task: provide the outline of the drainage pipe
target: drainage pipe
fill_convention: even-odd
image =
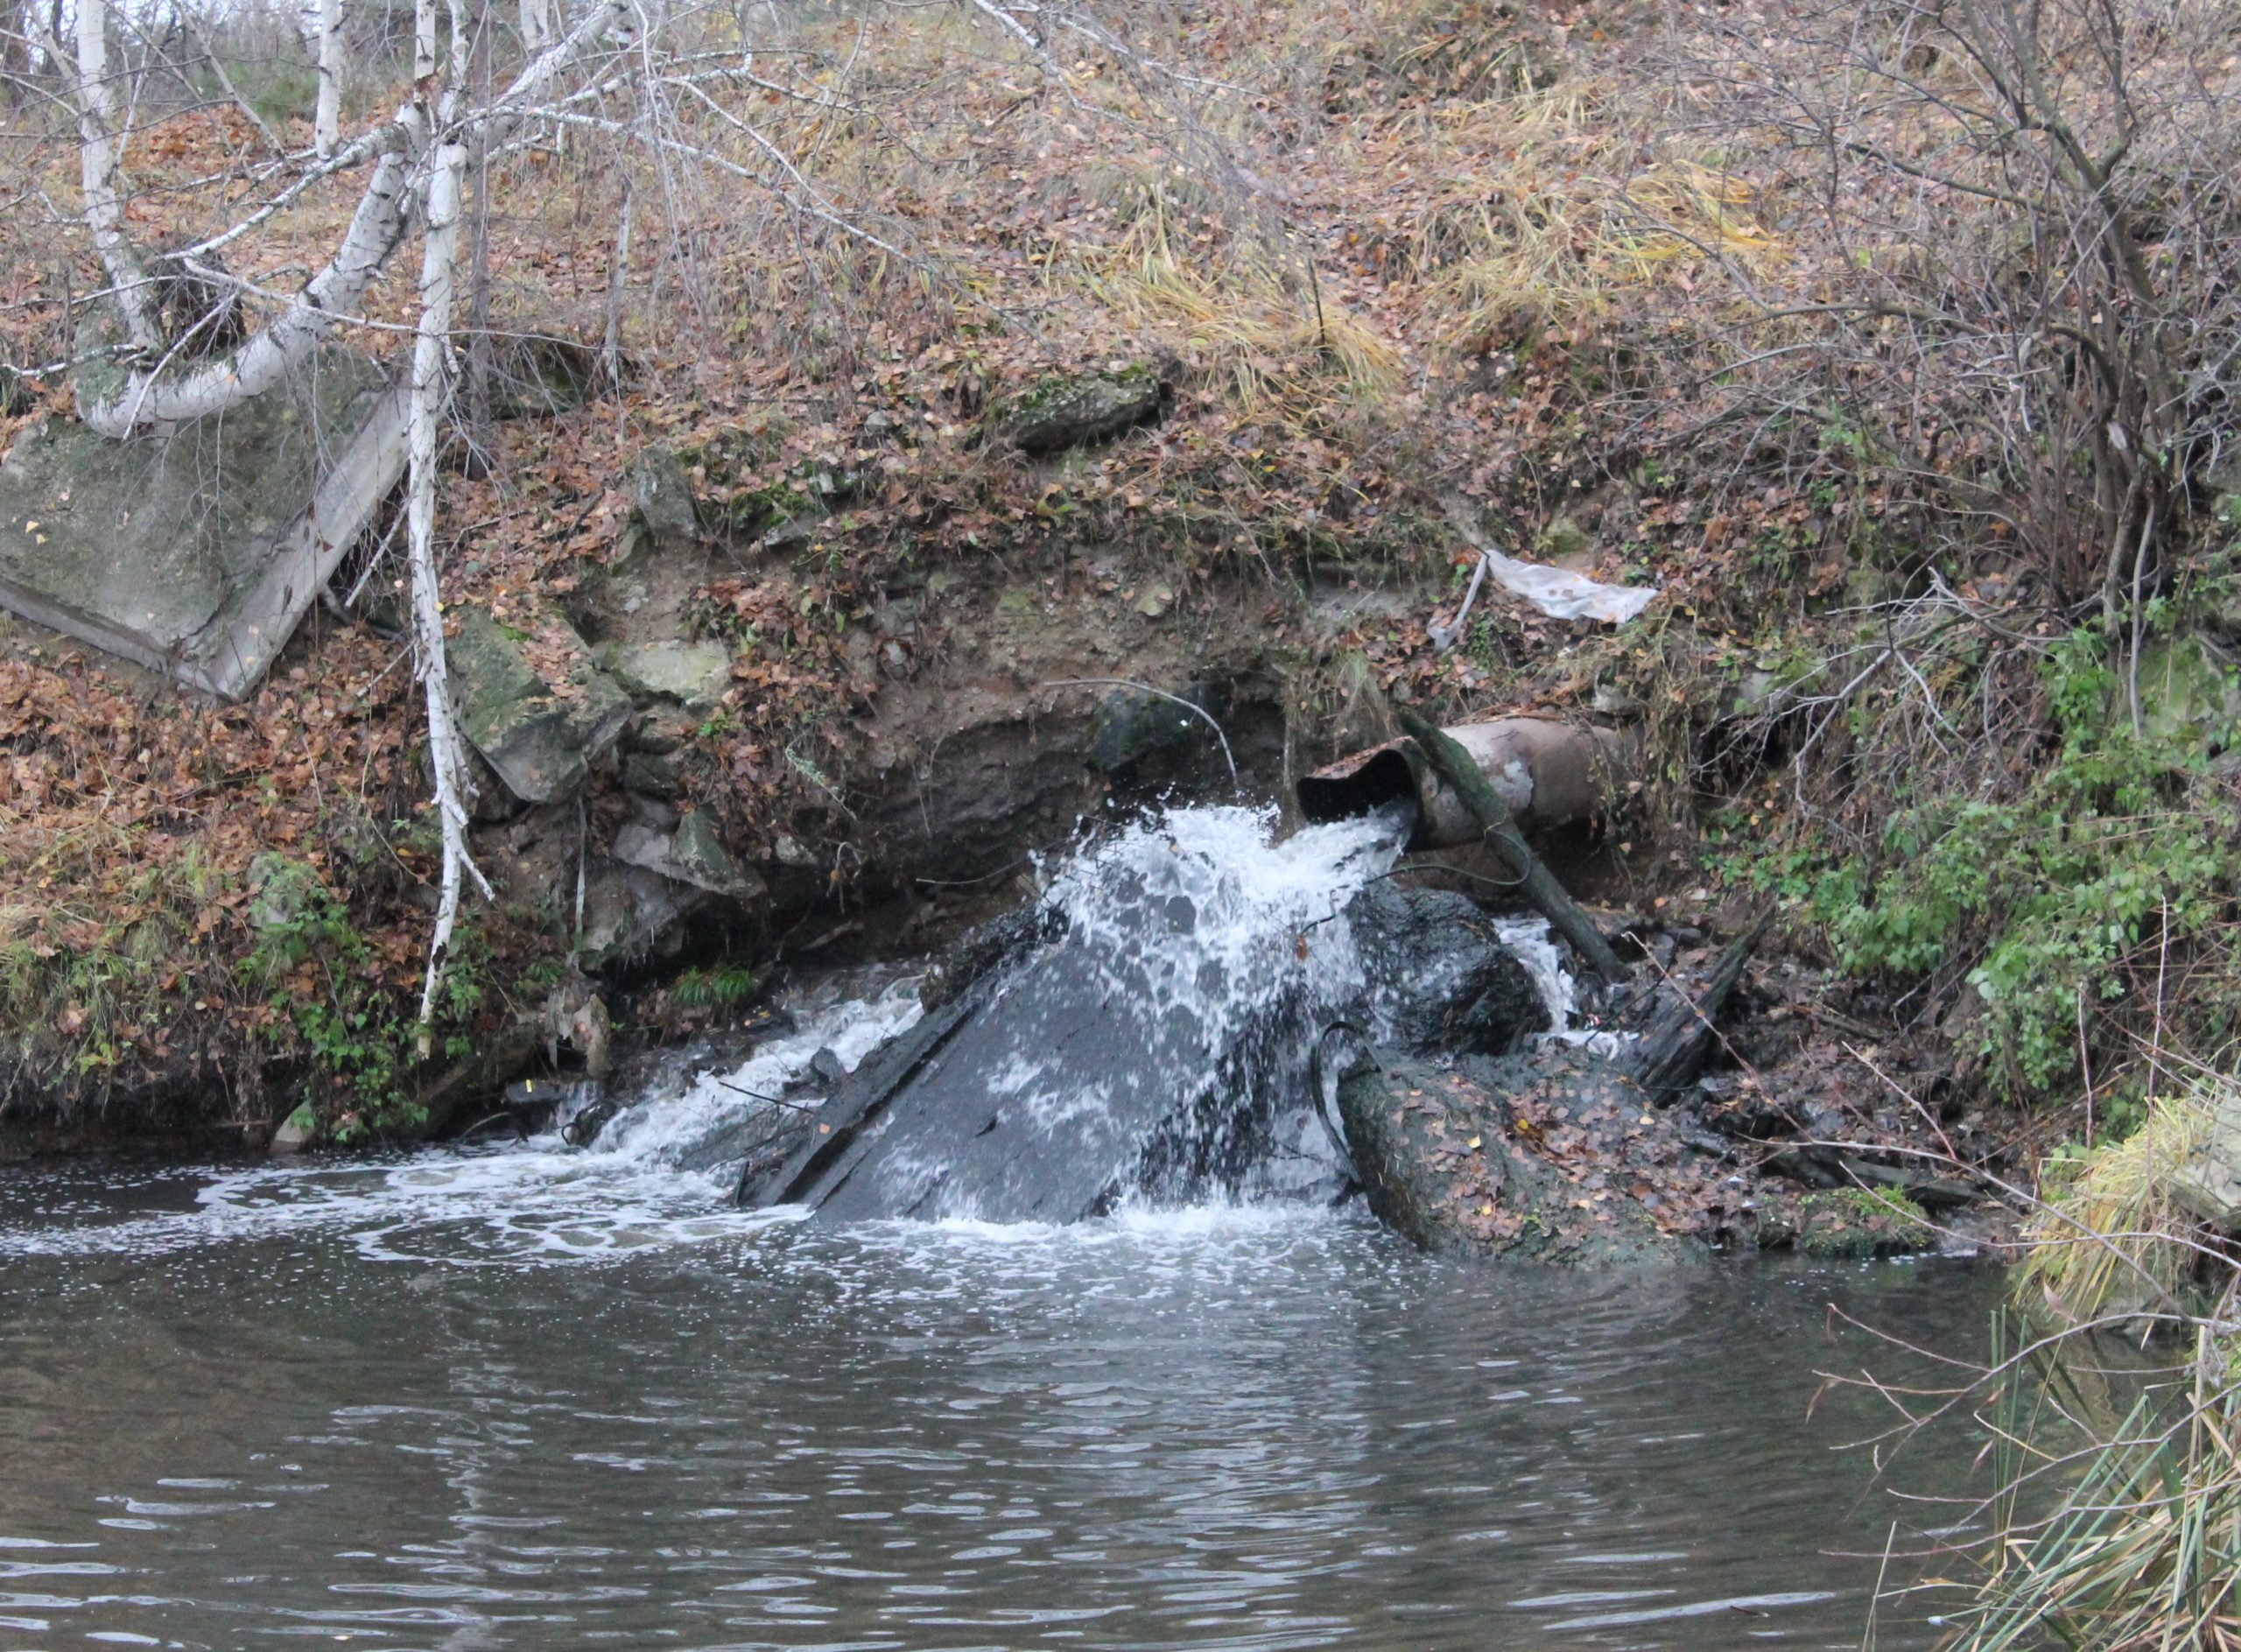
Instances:
[[[1523,714],[1453,727],[1444,730],[1476,763],[1521,826],[1531,829],[1577,825],[1603,812],[1614,788],[1630,776],[1639,749],[1635,738],[1619,731],[1536,714]],[[1423,849],[1479,842],[1486,831],[1478,816],[1412,739],[1402,738],[1357,753],[1297,781],[1295,794],[1303,815],[1310,823],[1345,819],[1403,799],[1416,803],[1418,819],[1410,847]]]

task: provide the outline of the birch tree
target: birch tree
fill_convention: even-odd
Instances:
[[[339,144],[341,80],[343,69],[343,26],[340,0],[320,0],[317,47],[318,90],[314,118],[314,150],[320,160],[331,159]]]
[[[320,80],[313,154],[282,157],[256,172],[265,193],[225,228],[164,254],[158,274],[130,236],[120,193],[119,119],[108,51],[108,0],[76,0],[74,53],[48,37],[49,55],[71,68],[81,166],[82,214],[124,329],[121,374],[80,379],[77,410],[84,425],[110,438],[224,412],[301,373],[337,330],[364,322],[364,300],[417,229],[423,242],[410,357],[406,519],[411,637],[425,704],[431,784],[442,845],[437,911],[420,1008],[425,1046],[465,884],[489,892],[467,851],[471,774],[446,669],[436,538],[438,460],[454,379],[454,330],[464,185],[539,136],[576,133],[642,148],[667,167],[686,161],[755,185],[801,220],[850,234],[893,256],[910,255],[853,222],[748,116],[755,100],[790,99],[824,113],[848,107],[829,84],[781,85],[760,73],[755,52],[678,48],[664,39],[678,21],[655,0],[584,0],[573,19],[550,0],[519,0],[523,56],[513,79],[494,92],[469,95],[468,34],[488,21],[448,0],[449,31],[439,31],[435,0],[415,4],[411,88],[391,116],[346,144],[339,130],[339,83],[343,63],[341,0],[322,0],[318,15]],[[225,270],[219,258],[346,174],[363,179],[348,221],[327,258],[292,294],[265,293]],[[186,276],[271,307],[263,325],[223,350],[165,334],[161,294],[167,281]],[[1049,38],[1073,15],[1053,8],[972,0],[974,11],[1025,42],[1050,73]],[[740,159],[686,137],[680,108],[740,150]],[[609,377],[619,376],[619,318],[610,314],[606,355]],[[618,239],[617,291],[630,238],[627,214]],[[727,107],[717,95],[728,85],[747,95]]]

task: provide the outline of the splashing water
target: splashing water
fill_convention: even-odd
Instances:
[[[1639,1038],[1638,1033],[1576,1027],[1578,1013],[1576,977],[1566,968],[1546,920],[1539,917],[1514,917],[1497,920],[1493,927],[1504,947],[1519,959],[1534,981],[1549,1016],[1550,1030],[1542,1037],[1583,1047],[1595,1055],[1612,1059]]]
[[[1357,890],[1394,862],[1400,844],[1397,823],[1359,819],[1311,827],[1279,843],[1275,811],[1219,807],[1181,810],[1127,829],[1061,868],[1045,895],[1062,936],[988,984],[955,1025],[929,1030],[939,1041],[862,1119],[835,1121],[842,1134],[755,1195],[808,1202],[825,1218],[1069,1221],[1108,1213],[1125,1202],[1179,1205],[1255,1191],[1247,1182],[1275,1157],[1294,1158],[1310,1180],[1336,1169],[1302,1084],[1313,1038],[1331,1013],[1359,995],[1363,976],[1344,910]]]
[[[990,1030],[1001,1046],[974,1054],[967,1069],[980,1090],[1046,1138],[1064,1137],[1113,1194],[1098,1207],[1166,1208],[1291,1190],[1331,1169],[1319,1120],[1278,1104],[1304,1093],[1299,1078],[1324,1017],[1359,992],[1362,974],[1344,907],[1398,857],[1401,834],[1393,823],[1361,819],[1308,828],[1279,843],[1273,809],[1185,808],[1126,830],[1057,869],[1043,897],[1066,918],[1067,934],[1052,950],[1095,1025],[1071,1064],[1046,1016],[1015,1015]],[[341,1235],[369,1258],[481,1264],[593,1259],[737,1234],[754,1219],[727,1208],[734,1164],[711,1163],[706,1149],[783,1095],[797,1108],[822,1100],[810,1080],[817,1056],[829,1050],[847,1071],[919,1021],[918,981],[894,977],[857,999],[794,1002],[795,1030],[764,1041],[745,1062],[625,1108],[587,1151],[564,1148],[557,1136],[335,1162],[313,1159],[194,1173],[188,1203],[168,1192],[151,1209],[95,1224],[48,1219],[37,1212],[0,1211],[0,1255],[163,1254],[269,1235]],[[987,1192],[953,1187],[910,1213],[936,1220],[987,1220]],[[1034,1009],[1025,983],[1006,989],[1015,1008]],[[895,1175],[917,1174],[907,1152],[894,1160]]]

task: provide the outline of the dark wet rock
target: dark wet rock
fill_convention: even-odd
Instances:
[[[1139,365],[1114,372],[1048,376],[998,406],[989,424],[993,435],[1029,454],[1039,455],[1110,438],[1157,416],[1163,397],[1158,376],[1149,367]]]
[[[1375,1213],[1419,1246],[1448,1254],[1593,1266],[1690,1261],[1755,1227],[1751,1187],[1695,1152],[1636,1086],[1602,1058],[1569,1045],[1545,1042],[1528,1055],[1463,1060],[1450,1067],[1385,1049],[1366,1052],[1338,1079],[1338,1104],[1350,1152]]]
[[[828,1220],[969,1216],[990,1220],[1071,1222],[1102,1213],[1129,1191],[1179,1201],[1237,1189],[1267,1156],[1289,1117],[1305,1109],[1310,1007],[1261,975],[1230,980],[1218,957],[1205,957],[1183,993],[1163,972],[1198,919],[1189,898],[1155,896],[1135,910],[1128,939],[1071,931],[978,979],[928,1015],[910,1033],[865,1061],[824,1105],[796,1157],[773,1172],[744,1179],[741,1197],[751,1206],[803,1202]]]
[[[527,803],[544,803],[575,791],[614,744],[631,714],[631,701],[593,662],[573,632],[558,626],[563,660],[543,667],[532,663],[522,635],[509,631],[480,607],[461,608],[447,652],[459,702],[462,733],[513,794]]]
[[[666,800],[675,799],[681,785],[682,766],[675,754],[651,754],[635,750],[624,757],[621,779],[627,792]]]
[[[1410,889],[1387,881],[1371,885],[1349,907],[1348,915],[1382,1038],[1405,1052],[1503,1055],[1549,1026],[1548,1014],[1528,971],[1501,942],[1491,919],[1469,898],[1449,891]]]
[[[1921,1208],[1900,1192],[1853,1186],[1809,1194],[1797,1206],[1795,1244],[1804,1254],[1825,1260],[1856,1259],[1907,1254],[1930,1248],[1937,1237]]]
[[[598,1079],[532,1078],[517,1080],[507,1086],[501,1097],[501,1106],[532,1133],[551,1122],[555,1118],[573,1116],[602,1098],[606,1086]]]
[[[1039,900],[1017,907],[966,931],[940,954],[922,981],[921,1002],[929,1011],[939,1009],[991,973],[1019,960],[1065,932],[1064,911]]]
[[[1186,749],[1200,744],[1219,748],[1219,694],[1208,685],[1191,685],[1172,697],[1134,687],[1115,688],[1100,699],[1092,717],[1088,766],[1108,775],[1128,770],[1151,753]]]
[[[1857,1185],[1895,1192],[1922,1211],[1933,1213],[1959,1208],[1977,1202],[1982,1194],[1973,1184],[1951,1177],[1935,1174],[1917,1166],[1890,1165],[1852,1156],[1843,1156],[1837,1161],[1839,1170]]]
[[[561,1128],[562,1137],[571,1147],[584,1148],[592,1145],[604,1128],[622,1108],[620,1100],[601,1093],[582,1106],[566,1120]]]

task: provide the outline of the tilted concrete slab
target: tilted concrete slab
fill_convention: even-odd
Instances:
[[[74,423],[51,418],[25,427],[0,460],[0,606],[219,698],[237,699],[257,682],[402,474],[406,461],[406,396],[376,363],[341,352],[326,353],[303,379],[221,413],[115,442]]]

